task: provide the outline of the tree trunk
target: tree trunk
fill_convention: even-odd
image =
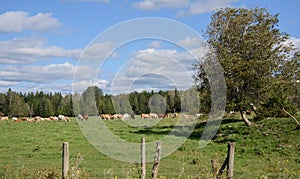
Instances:
[[[251,126],[252,126],[252,122],[250,122],[246,115],[246,113],[245,115],[243,110],[240,110],[240,113],[242,118],[248,127]]]
[[[257,117],[257,107],[252,103],[250,103],[251,106],[253,111]]]

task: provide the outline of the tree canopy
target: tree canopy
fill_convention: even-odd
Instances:
[[[292,44],[286,42],[289,37],[287,33],[280,31],[278,27],[278,14],[273,15],[269,13],[267,9],[258,7],[253,9],[237,8],[231,8],[221,9],[212,15],[210,24],[208,26],[205,34],[211,51],[206,57],[204,63],[195,64],[197,74],[195,76],[197,84],[198,83],[203,94],[208,94],[209,86],[207,76],[204,67],[213,54],[222,66],[226,82],[227,110],[236,110],[242,113],[252,104],[259,105],[272,96],[272,89],[275,84],[286,84],[289,86],[299,80],[299,58],[296,54]],[[252,124],[248,121],[248,125]]]

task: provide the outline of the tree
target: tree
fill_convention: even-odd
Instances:
[[[247,118],[244,112],[249,106],[250,103],[259,104],[268,98],[272,87],[277,81],[279,76],[283,75],[286,64],[293,65],[293,63],[287,63],[287,61],[292,60],[291,56],[293,48],[291,44],[285,43],[288,38],[288,34],[281,32],[278,28],[278,14],[272,15],[264,8],[244,9],[246,8],[226,8],[218,11],[212,15],[211,20],[206,31],[207,38],[210,50],[204,63],[200,63],[195,65],[197,73],[196,78],[197,83],[202,87],[202,91],[208,93],[209,86],[204,67],[210,63],[206,62],[213,57],[222,65],[224,74],[226,80],[227,110],[234,110],[239,111],[243,119],[248,126],[253,125]],[[289,77],[284,81],[292,82]],[[294,73],[292,70],[288,72]]]
[[[10,117],[16,117],[23,116],[27,116],[29,113],[27,106],[23,98],[18,94],[10,89],[9,89],[7,93],[7,105],[9,108],[8,113]]]
[[[90,86],[83,92],[82,97],[80,101],[80,108],[81,112],[80,113],[92,115],[97,115],[99,112],[97,106],[97,104],[100,99],[100,98],[103,94],[102,90],[100,89],[96,86]]]

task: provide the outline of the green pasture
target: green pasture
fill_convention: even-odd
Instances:
[[[159,174],[160,178],[212,178],[211,169],[211,160],[213,159],[217,161],[219,168],[222,164],[227,154],[227,146],[228,142],[236,142],[236,146],[234,172],[236,178],[300,178],[300,131],[293,119],[285,118],[280,119],[272,118],[254,122],[258,125],[251,127],[246,127],[243,121],[236,116],[231,116],[223,120],[215,138],[203,149],[199,149],[199,140],[206,123],[205,117],[199,119],[197,124],[193,132],[186,142],[173,153],[167,157],[162,159],[160,165]],[[61,160],[62,146],[63,142],[69,142],[71,163],[70,174],[72,178],[139,178],[140,172],[140,166],[136,163],[126,163],[115,160],[108,157],[96,150],[85,138],[80,129],[76,120],[73,117],[70,123],[59,122],[57,121],[33,123],[26,122],[18,123],[8,121],[0,123],[0,178],[61,178]],[[137,127],[132,127],[120,120],[116,120],[104,121],[105,125],[116,135],[125,140],[132,142],[140,142],[141,137],[145,137],[146,141],[156,141],[170,132],[176,125],[178,119],[163,119],[154,126],[149,128]],[[150,179],[153,163],[147,163],[147,175]],[[100,120],[95,118],[91,118],[88,120]]]

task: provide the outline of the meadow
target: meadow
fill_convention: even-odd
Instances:
[[[241,119],[237,116],[231,116],[223,120],[215,138],[203,149],[199,149],[199,139],[204,128],[206,119],[205,116],[199,119],[194,131],[185,143],[170,155],[162,159],[159,168],[159,178],[212,178],[211,167],[211,159],[215,160],[220,168],[227,154],[227,146],[228,142],[236,142],[235,157],[234,174],[236,178],[300,178],[300,131],[295,122],[289,118],[273,118],[256,121],[257,126],[247,127]],[[58,122],[58,121],[31,123],[29,122],[17,123],[10,121],[0,122],[0,178],[61,178],[61,155],[63,142],[69,142],[70,150],[70,174],[72,178],[139,178],[140,174],[140,165],[137,163],[127,163],[118,161],[110,158],[101,153],[92,146],[87,140],[82,133],[75,118],[72,118],[71,123]],[[105,125],[116,135],[123,139],[133,142],[139,142],[142,136],[148,141],[155,141],[167,134],[173,129],[177,119],[174,119],[163,119],[156,125],[150,128],[132,127],[127,125],[120,120],[114,120],[104,121]],[[154,164],[149,162],[147,165],[147,177],[151,178],[152,165]],[[88,120],[100,120],[95,118],[91,118]],[[300,119],[299,113],[296,119]]]

